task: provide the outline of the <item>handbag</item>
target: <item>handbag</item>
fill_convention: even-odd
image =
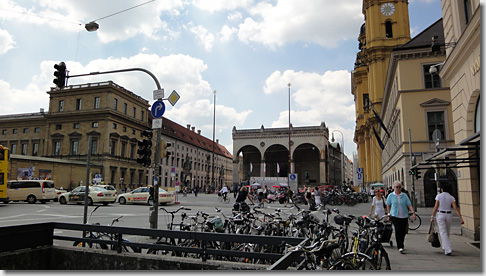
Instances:
[[[435,248],[442,246],[441,245],[438,234],[435,230],[434,227],[434,222],[432,222],[430,226],[429,231],[427,238],[427,240],[431,243],[432,247],[436,247]]]

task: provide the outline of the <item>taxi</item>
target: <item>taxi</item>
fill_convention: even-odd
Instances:
[[[110,203],[116,203],[117,193],[116,191],[107,190],[103,188],[94,186],[90,186],[88,192],[88,205],[92,205],[95,203],[101,203],[106,206]],[[63,193],[59,195],[59,199],[60,204],[75,203],[85,203],[85,196],[86,186],[80,186],[69,192]]]
[[[152,198],[149,193],[149,187],[140,187],[130,192],[121,194],[118,197],[117,201],[121,204],[134,203],[143,204],[147,204],[151,206],[153,202]],[[159,187],[159,204],[165,205],[174,201],[174,194],[163,189]]]

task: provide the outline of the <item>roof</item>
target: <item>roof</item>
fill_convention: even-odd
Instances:
[[[163,116],[162,134],[187,143],[206,150],[212,152],[213,150],[213,141],[192,130],[187,127],[184,127],[164,117]],[[233,158],[232,154],[223,146],[218,143],[214,142],[214,153],[220,155],[224,156],[228,158]]]
[[[439,44],[444,44],[444,38],[443,21],[441,17],[439,20],[438,20],[423,31],[417,35],[408,42],[396,48],[396,50],[402,50],[418,48],[429,47],[432,45],[432,37],[438,36],[438,40]]]

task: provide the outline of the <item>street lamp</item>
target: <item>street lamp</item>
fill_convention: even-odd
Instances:
[[[213,110],[214,108],[213,115],[213,133],[212,150],[212,184],[214,184],[214,172],[215,168],[214,159],[214,153],[215,135],[215,112],[216,104],[215,106],[216,100],[216,90],[214,90],[213,93],[214,97],[213,102]]]
[[[85,25],[86,30],[89,32],[93,32],[98,30],[99,29],[99,25],[95,22],[93,21],[91,22],[90,22],[86,24]]]
[[[288,83],[288,95],[289,113],[288,131],[289,143],[288,141],[289,153],[288,157],[289,161],[289,171],[287,179],[288,181],[288,187],[290,190],[290,174],[292,173],[291,160],[291,129],[290,112],[291,112],[290,105],[290,91],[291,83]]]
[[[332,132],[332,136],[331,141],[333,142],[335,141],[334,136],[334,132],[339,132],[342,136],[342,168],[342,180],[344,184],[345,176],[345,169],[344,171],[345,165],[344,160],[345,156],[344,149],[344,137],[343,133],[339,130],[335,130]]]

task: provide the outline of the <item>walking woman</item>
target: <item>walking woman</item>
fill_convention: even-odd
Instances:
[[[385,199],[381,192],[380,193],[378,188],[375,191],[372,203],[370,212],[368,216],[371,217],[375,217],[379,219],[380,219],[386,215],[385,204]]]
[[[441,193],[437,195],[435,199],[436,201],[433,211],[431,219],[432,224],[435,216],[439,231],[442,242],[442,248],[444,251],[445,255],[449,255],[452,253],[452,249],[451,244],[449,239],[452,217],[452,213],[451,206],[459,216],[461,225],[465,223],[460,212],[457,206],[455,198],[450,194],[450,186],[447,184],[441,184]]]
[[[387,212],[395,229],[395,236],[398,249],[400,253],[404,253],[404,240],[407,232],[408,224],[408,210],[413,214],[413,220],[416,220],[416,215],[409,198],[406,194],[401,192],[402,185],[400,181],[393,182],[394,192],[390,194],[387,198],[386,202],[387,208]]]

